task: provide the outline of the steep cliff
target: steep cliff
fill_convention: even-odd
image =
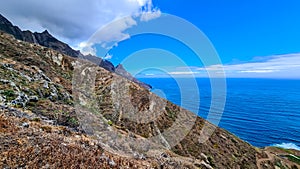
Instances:
[[[230,133],[207,122],[194,114],[175,105],[159,97],[137,84],[123,77],[108,71],[88,61],[70,57],[51,49],[40,46],[36,44],[18,41],[10,35],[0,32],[0,154],[0,167],[5,168],[84,168],[90,167],[101,168],[228,168],[272,168],[276,165],[281,165],[290,168],[298,164],[276,156],[270,158],[269,150],[260,150],[241,140]],[[212,130],[214,131],[206,141],[202,142],[203,136]]]
[[[17,39],[28,42],[33,43],[34,43],[47,47],[51,48],[67,55],[74,57],[82,57],[82,55],[79,51],[73,50],[70,46],[65,43],[62,42],[55,38],[46,30],[45,31],[41,33],[36,33],[38,32],[32,33],[32,32],[28,30],[26,31],[22,31],[19,27],[15,26],[8,20],[3,16],[0,13],[0,30],[1,30],[12,35]]]
[[[118,64],[120,65],[117,65],[115,69],[115,73],[117,73],[117,74],[126,78],[131,81],[136,83],[147,89],[151,89],[152,88],[151,85],[143,83],[144,82],[141,82],[135,78],[128,72],[125,69],[122,64]]]
[[[107,70],[111,72],[115,72],[115,68],[113,64],[111,62],[89,54],[90,55],[83,55],[80,51],[72,49],[69,45],[59,40],[54,37],[46,30],[44,32],[40,33],[37,32],[33,33],[29,30],[23,31],[18,27],[13,25],[10,21],[0,14],[0,30],[12,35],[17,39],[27,42],[32,43],[38,44],[42,46],[50,48],[69,56],[88,60]],[[122,73],[121,75],[135,82],[136,82],[150,90],[151,86],[139,81],[135,78],[130,75],[125,69],[122,69]]]

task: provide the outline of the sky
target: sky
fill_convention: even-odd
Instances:
[[[71,45],[74,49],[80,49],[84,54],[91,53],[109,60],[115,64],[122,63],[131,74],[149,77],[159,77],[166,73],[171,75],[184,77],[189,75],[205,77],[209,74],[215,76],[224,72],[226,77],[265,78],[300,78],[300,0],[263,0],[242,1],[238,0],[211,0],[207,1],[201,0],[197,1],[191,0],[186,1],[180,0],[91,0],[82,1],[64,0],[46,0],[42,1],[30,0],[12,0],[8,1],[0,0],[0,13],[6,17],[16,25],[22,28],[40,32],[46,29],[56,37]],[[147,29],[152,26],[161,32],[169,29],[167,33],[178,30],[179,34],[183,32],[190,38],[185,41],[181,39],[174,39],[174,35],[170,37],[150,34],[134,35],[140,29]],[[167,22],[165,14],[170,14],[185,20],[176,20],[177,25]],[[207,57],[212,60],[216,55],[220,58],[213,61],[206,61]],[[193,39],[196,39],[194,43],[198,44],[199,48],[190,44]],[[208,47],[207,51],[199,54],[198,50],[207,50],[203,47]],[[199,31],[203,35],[195,36]],[[190,28],[184,28],[186,24]]]

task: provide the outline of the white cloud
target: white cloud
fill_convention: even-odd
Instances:
[[[108,52],[104,58],[103,56],[103,59],[108,60],[112,58],[114,56],[110,54]]]
[[[265,59],[261,61],[251,62],[239,64],[225,65],[213,65],[205,67],[180,67],[174,68],[174,71],[171,71],[171,74],[176,75],[190,75],[191,73],[199,77],[206,77],[208,76],[207,72],[209,72],[212,77],[222,77],[222,73],[225,72],[226,77],[236,77],[267,78],[300,78],[300,52],[295,54],[290,54],[265,57]]]
[[[198,73],[196,72],[188,71],[186,72],[170,72],[167,74],[174,75],[192,75]]]
[[[76,49],[80,49],[81,53],[85,55],[91,54],[92,55],[96,55],[96,49],[90,45],[88,44],[86,43],[88,42],[81,42],[76,48]]]
[[[267,57],[264,61],[239,64],[231,65],[224,65],[224,69],[228,77],[232,76],[235,77],[237,76],[256,77],[268,77],[295,78],[300,77],[299,73],[298,73],[300,69],[300,53],[296,53],[298,54],[294,54],[280,55]]]
[[[137,22],[130,16],[119,19],[117,19],[106,25],[100,28],[88,41],[88,43],[84,43],[89,46],[96,44],[101,44],[102,47],[108,49],[112,47],[113,46],[117,45],[116,41],[117,42],[130,38],[130,36],[128,33],[124,33],[125,30],[132,27],[132,26],[137,25]]]
[[[148,1],[146,4],[145,6],[144,4],[144,9],[141,14],[140,19],[140,21],[144,21],[146,22],[153,19],[157,18],[161,16],[161,11],[158,9],[153,7],[152,1]]]
[[[88,44],[80,43],[87,40],[90,36],[100,28],[114,20],[127,16],[135,16],[140,15],[145,12],[150,12],[149,17],[152,11],[155,12],[159,11],[152,6],[152,0],[87,0],[83,1],[65,0],[45,0],[41,1],[31,0],[22,1],[16,0],[10,0],[8,1],[0,1],[0,9],[1,13],[15,24],[19,26],[23,29],[27,29],[40,32],[46,29],[56,37],[78,48],[83,45],[88,46]],[[128,34],[122,33],[125,29],[137,24],[132,20],[127,20],[126,22],[122,23],[113,30],[105,32],[111,33],[102,36],[104,42],[112,38],[112,40],[128,38]],[[86,52],[95,53],[95,49],[90,48]]]
[[[144,22],[160,17],[161,15],[161,11],[159,10],[153,10],[155,11],[147,12],[143,12],[141,15],[141,19],[139,20],[144,21],[146,21]]]
[[[95,53],[95,48],[91,47],[96,44],[100,45],[103,48],[108,50],[113,47],[118,45],[119,42],[130,38],[130,34],[126,33],[125,31],[132,27],[137,25],[138,24],[136,19],[140,18],[140,21],[144,22],[160,17],[161,13],[160,10],[154,7],[151,0],[139,0],[138,3],[140,4],[140,8],[139,12],[137,12],[131,15],[123,17],[122,16],[118,17],[109,23],[103,26],[88,39],[86,43],[83,43],[87,46],[79,46],[78,49],[85,52]],[[132,1],[134,0],[129,0]]]
[[[244,71],[240,71],[240,73],[270,73],[278,71],[276,70],[242,70]]]

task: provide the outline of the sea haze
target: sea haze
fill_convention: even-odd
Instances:
[[[299,149],[300,145],[300,80],[274,79],[227,79],[227,97],[226,104],[219,126],[233,133],[242,139],[258,147],[263,147],[272,145],[290,148]],[[180,85],[177,84],[176,79],[168,78],[142,78],[140,80],[153,86],[153,91],[178,105],[181,105],[182,98],[189,103],[182,106],[183,107],[196,113],[200,116],[206,119],[210,107],[211,97],[211,87],[209,79],[201,78],[196,79],[200,97],[200,107],[198,108],[195,97],[196,89],[192,90],[188,84]],[[189,90],[184,90],[190,97],[181,98],[181,92],[184,88]]]

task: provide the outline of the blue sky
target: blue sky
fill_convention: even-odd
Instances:
[[[300,1],[291,1],[267,0],[263,1],[255,0],[251,1],[229,0],[191,1],[173,0],[172,2],[165,0],[153,0],[154,6],[158,7],[162,13],[167,13],[181,17],[192,23],[202,31],[209,39],[215,48],[220,58],[227,77],[278,78],[300,78],[300,53]],[[189,75],[192,71],[194,76],[206,77],[205,70],[211,71],[217,68],[221,69],[219,64],[211,65],[206,65],[207,69],[203,69],[203,64],[195,60],[192,52],[181,45],[165,38],[151,38],[145,35],[141,37],[132,37],[120,44],[112,52],[113,56],[111,60],[115,64],[120,62],[130,54],[142,49],[153,48],[158,48],[167,50],[180,57],[185,63],[185,65],[176,64],[176,62],[166,58],[167,53],[162,54],[160,59],[153,56],[150,51],[146,53],[140,52],[139,56],[145,60],[150,60],[155,58],[157,63],[152,63],[153,67],[160,69],[166,70],[179,76],[184,76]],[[128,63],[124,62],[126,68],[134,74],[138,74],[134,67],[135,62]],[[153,69],[150,71],[145,71],[145,74],[160,76],[158,72],[152,73]],[[141,65],[150,67],[148,64]],[[169,65],[173,63],[173,68]],[[162,63],[166,64],[163,68]],[[137,59],[136,61],[142,62]]]
[[[300,1],[294,0],[283,1],[281,0],[253,0],[249,1],[233,0],[186,1],[178,0],[155,0],[154,3],[164,12],[176,15],[188,20],[194,24],[206,34],[215,46],[224,63],[234,63],[240,61],[248,61],[257,56],[266,56],[284,54],[295,53],[300,52]]]
[[[207,76],[204,71],[208,70],[217,73],[223,68],[227,77],[254,77],[277,78],[300,78],[300,0],[253,0],[249,1],[237,0],[192,0],[186,1],[178,0],[87,0],[83,2],[70,0],[46,0],[42,1],[30,0],[11,0],[9,1],[0,1],[0,12],[15,24],[22,28],[40,32],[46,29],[56,37],[87,54],[91,53],[107,59],[116,64],[123,63],[125,68],[133,74],[163,76],[163,72],[167,72],[172,75],[181,76],[193,75],[202,77]],[[132,36],[129,32],[149,22],[154,22],[158,19],[163,18],[164,13],[171,14],[184,19],[202,31],[212,44],[221,59],[219,63],[203,64],[189,45],[168,37],[145,34],[138,36]],[[164,27],[173,30],[181,30],[181,25],[170,28],[163,23],[159,23]],[[115,46],[107,53],[100,53],[101,45],[105,50]],[[193,37],[192,33],[185,30],[187,35]]]

